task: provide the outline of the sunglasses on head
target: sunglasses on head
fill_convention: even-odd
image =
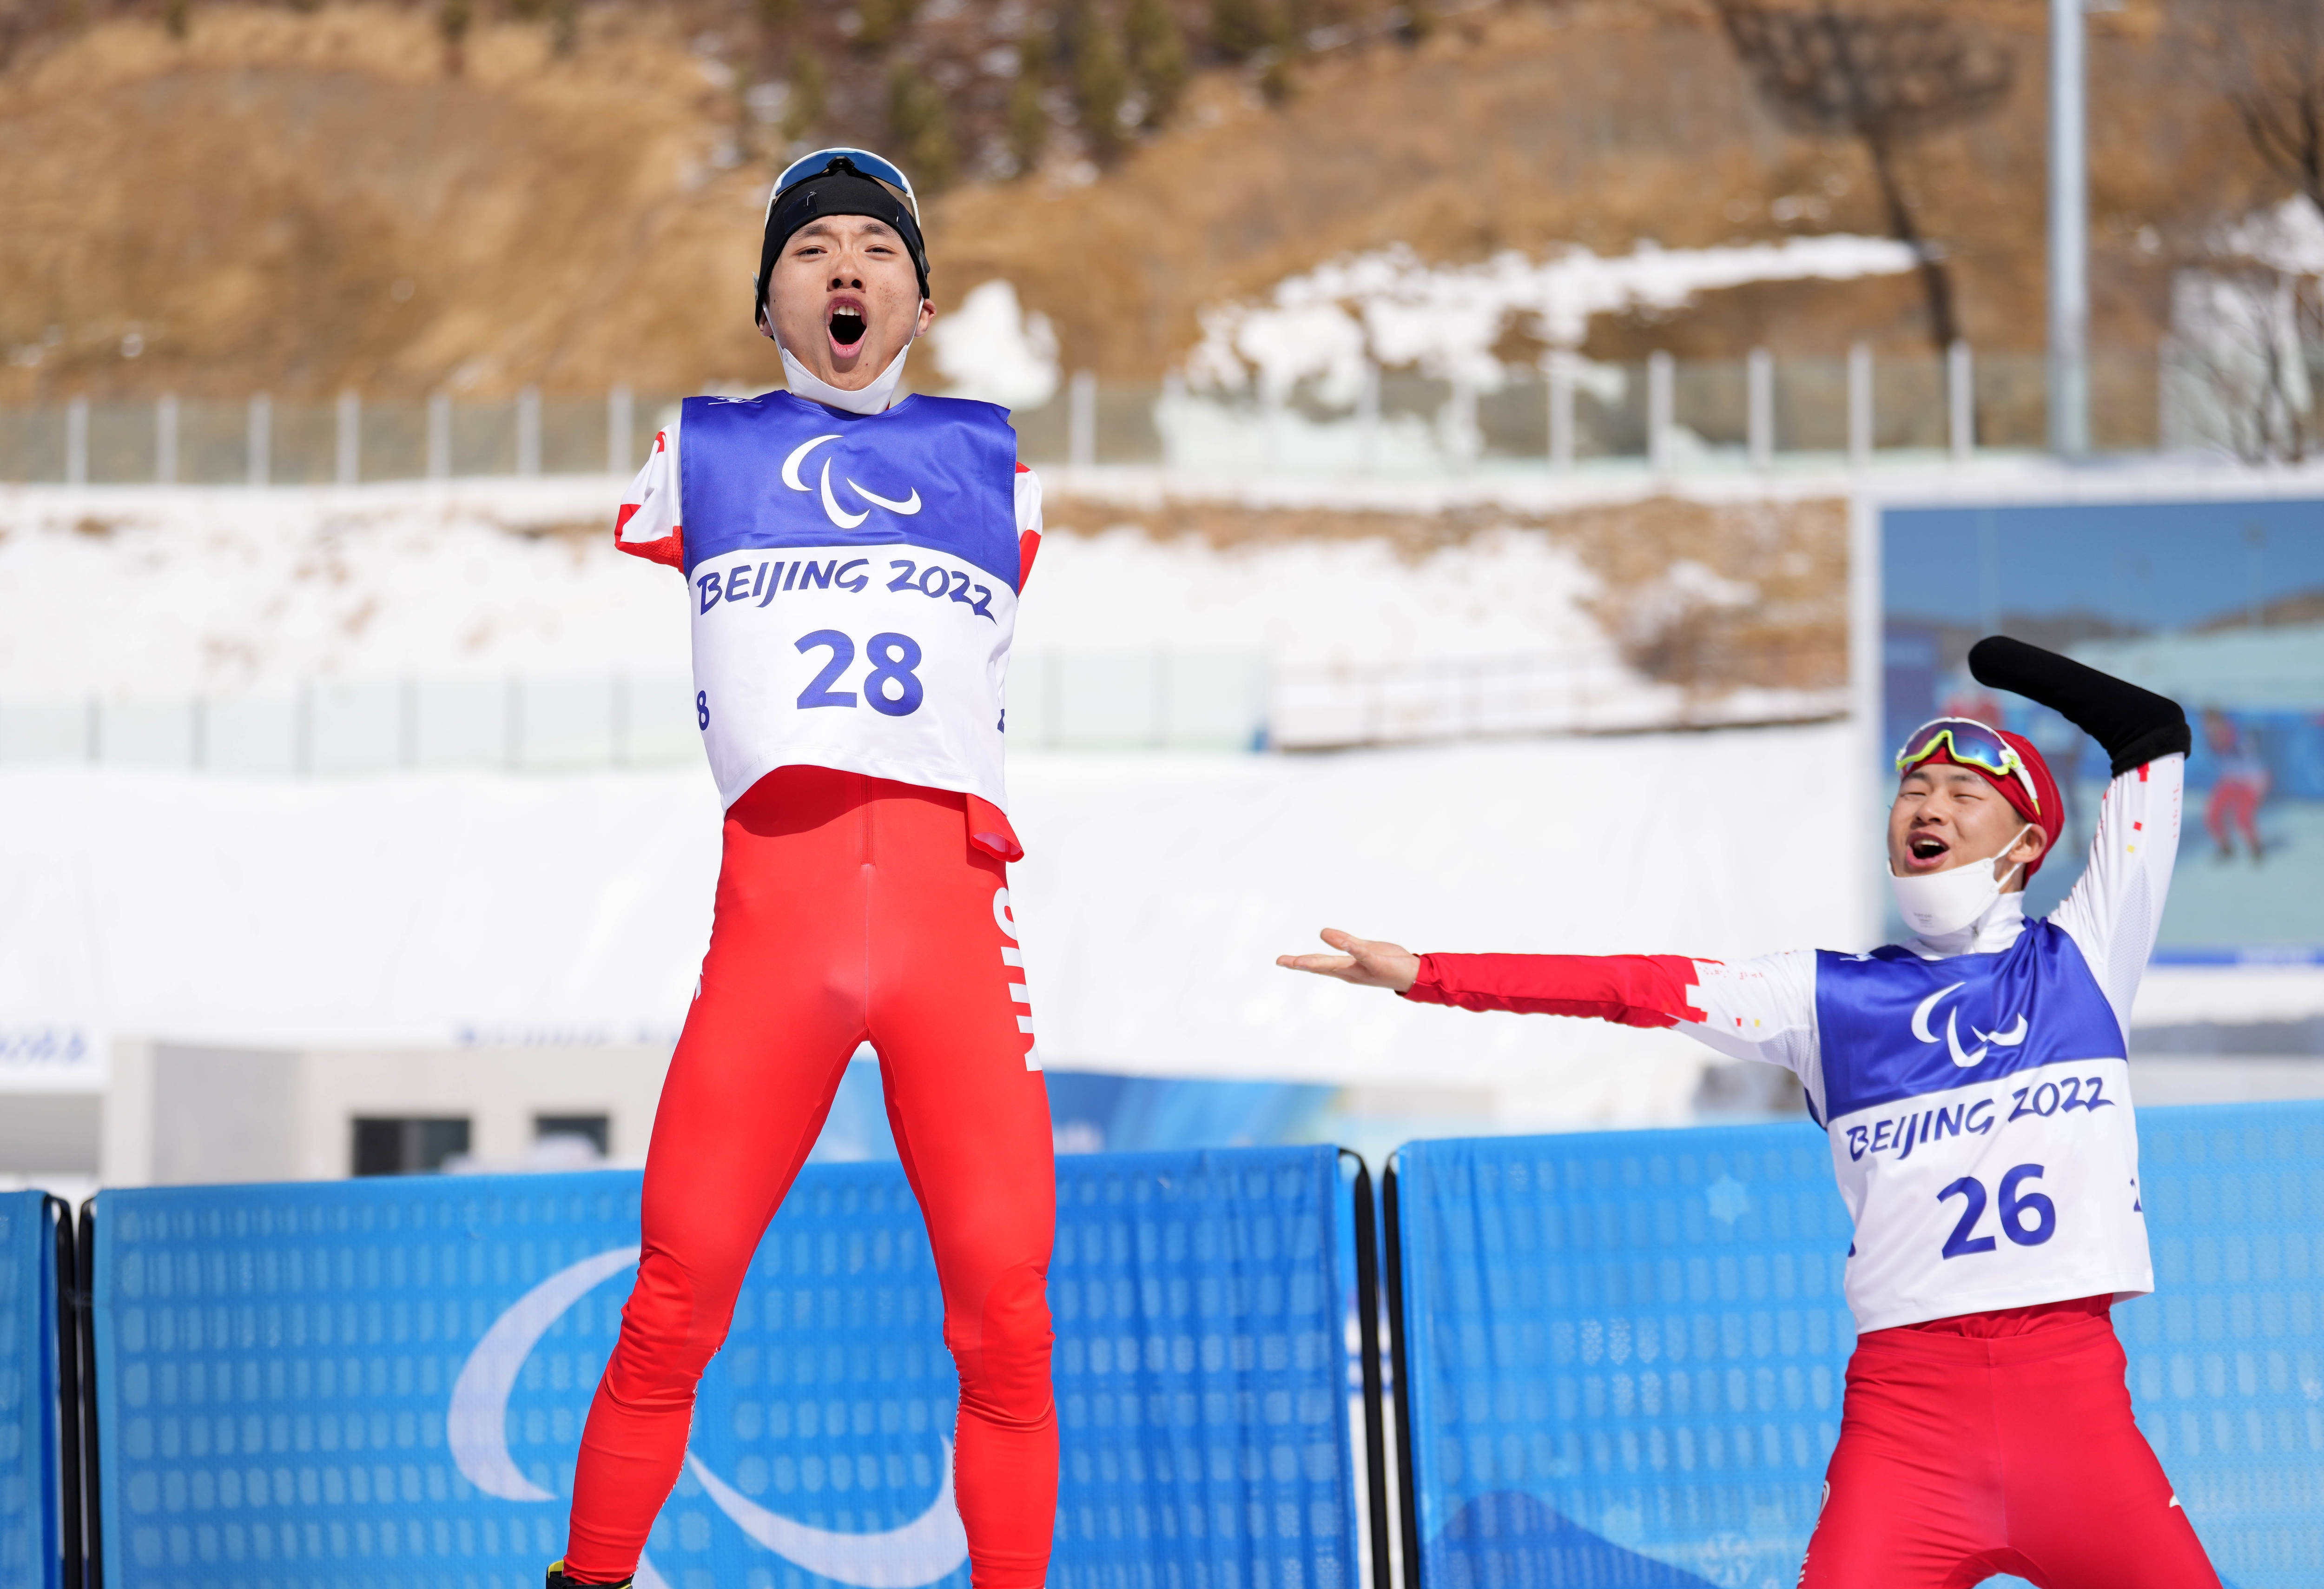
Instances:
[[[2040,796],[2032,773],[2018,752],[1993,727],[1970,718],[1947,717],[1932,720],[1914,731],[1895,757],[1895,767],[1901,775],[1943,751],[1953,762],[1978,770],[1997,778],[2015,777],[2026,792],[2030,808],[2037,817],[2041,810]]]
[[[839,169],[849,170],[893,190],[905,203],[916,222],[919,219],[916,196],[909,181],[900,169],[877,154],[859,148],[835,147],[817,151],[791,162],[775,180],[770,207],[785,191],[801,182]]]

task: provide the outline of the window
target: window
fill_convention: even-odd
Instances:
[[[469,1152],[472,1122],[466,1117],[356,1117],[353,1122],[353,1174],[359,1177],[438,1171],[448,1159]]]
[[[573,1114],[539,1114],[534,1117],[534,1136],[537,1143],[558,1137],[585,1139],[591,1144],[596,1157],[603,1158],[609,1153],[610,1117],[604,1113],[576,1113]]]

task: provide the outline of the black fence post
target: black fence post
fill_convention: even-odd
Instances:
[[[1407,1325],[1403,1286],[1397,1167],[1393,1154],[1383,1168],[1382,1188],[1386,1279],[1397,1433],[1399,1515],[1404,1553],[1404,1589],[1421,1589],[1423,1579],[1422,1543],[1419,1538],[1414,1464]]]
[[[93,1196],[81,1205],[78,1228],[78,1340],[80,1368],[79,1381],[82,1510],[85,1532],[85,1589],[102,1589],[104,1582],[96,1346],[94,1326],[96,1200]]]
[[[79,1350],[79,1316],[82,1307],[73,1210],[69,1203],[52,1195],[43,1196],[44,1216],[53,1215],[57,1294],[56,1344],[59,1381],[58,1397],[60,1526],[64,1584],[70,1589],[81,1589],[84,1573]]]
[[[1354,1243],[1364,1424],[1366,1436],[1367,1492],[1373,1589],[1392,1589],[1387,1491],[1387,1467],[1379,1320],[1379,1315],[1378,1236],[1371,1178],[1361,1155],[1344,1148],[1339,1150],[1342,1159],[1353,1160]]]

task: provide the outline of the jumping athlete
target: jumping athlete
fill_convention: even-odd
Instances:
[[[2218,1581],[2161,1466],[2134,1423],[2110,1305],[2152,1290],[2124,1038],[2135,993],[2153,947],[2178,845],[2188,722],[2178,704],[2028,644],[1989,637],[1969,656],[1977,679],[2055,708],[2107,749],[2112,769],[2084,874],[2053,916],[2028,922],[2021,892],[2064,826],[2059,788],[2032,742],[1969,718],[1941,717],[1917,729],[1902,747],[1887,836],[1889,876],[1912,938],[1867,954],[1797,950],[1731,965],[1671,956],[1412,955],[1396,945],[1323,933],[1340,954],[1281,957],[1282,965],[1461,1008],[1592,1016],[1638,1027],[1677,1028],[1726,1055],[1781,1064],[1795,1073],[1829,1141],[1840,1190],[1855,1224],[1845,1288],[1859,1332],[1820,1516],[1800,1578],[1804,1589],[1964,1589],[2006,1571],[2050,1589],[2216,1589]]]
[[[1051,1127],[1004,864],[1022,855],[1004,812],[1002,692],[1018,596],[1039,540],[1039,495],[1001,408],[918,394],[890,403],[911,342],[931,323],[927,257],[911,184],[893,164],[861,150],[824,150],[790,165],[770,193],[753,301],[759,327],[778,345],[788,387],[752,400],[687,399],[620,510],[620,550],[682,569],[691,616],[696,716],[726,815],[713,929],[696,991],[663,1084],[644,1176],[641,1261],[580,1444],[566,1557],[549,1569],[549,1586],[631,1584],[650,1529],[681,1472],[697,1381],[725,1334],[745,1269],[821,1128],[852,1053],[866,1040],[876,1049],[898,1151],[926,1218],[960,1386],[953,1483],[977,1589],[1036,1589],[1046,1578],[1058,1474],[1045,1283],[1056,1222]]]

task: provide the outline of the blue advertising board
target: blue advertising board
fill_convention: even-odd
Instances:
[[[114,1191],[97,1200],[94,1296],[106,1575],[116,1589],[530,1588],[561,1547],[576,1441],[637,1259],[639,1178],[632,1172]],[[1063,1472],[1053,1582],[1062,1589],[1354,1589],[1342,1240],[1346,1197],[1330,1148],[1073,1157],[1059,1163],[1059,1236],[1050,1277]],[[651,1533],[640,1585],[889,1589],[966,1584],[965,1542],[950,1500],[949,1444],[957,1384],[940,1335],[941,1299],[916,1203],[895,1165],[809,1166],[761,1244],[726,1341],[703,1381],[685,1474]]]
[[[1807,1124],[1423,1142],[1400,1150],[1392,1192],[1414,1535],[1421,1541],[1419,1589],[1479,1589],[1513,1584],[1791,1589],[1813,1525],[1855,1334],[1840,1288],[1850,1232],[1821,1135]],[[2243,1589],[2312,1584],[2324,1546],[2324,1104],[2160,1107],[2141,1113],[2142,1176],[2158,1292],[2116,1307],[2135,1414],[2225,1578]]]
[[[1422,1589],[1482,1589],[1507,1584],[1636,1586],[1792,1584],[1813,1520],[1822,1470],[1838,1434],[1842,1370],[1855,1336],[1840,1283],[1849,1229],[1821,1135],[1804,1124],[1417,1142],[1399,1150],[1393,1176],[1399,1363],[1409,1455],[1412,1535],[1420,1541]]]
[[[0,1584],[50,1586],[63,1583],[60,1543],[57,1367],[57,1304],[54,1228],[44,1210],[44,1194],[35,1190],[0,1194]]]
[[[2140,1424],[2223,1576],[2242,1589],[2315,1584],[2324,1557],[2324,1103],[2155,1107],[2140,1113],[2140,1177],[2157,1280],[2154,1295],[2116,1307],[2116,1323],[2129,1359],[2127,1378]]]
[[[2045,865],[2026,885],[2028,910],[2046,914],[2078,878],[2109,769],[2102,750],[2052,709],[1979,686],[1966,670],[1967,650],[1980,636],[2001,632],[2057,651],[2179,700],[2194,727],[2178,864],[2155,954],[2159,962],[2324,961],[2324,501],[2270,500],[1887,507],[1880,513],[1882,594],[1880,771],[1911,729],[1938,715],[1964,715],[1998,722],[2039,744],[2061,783],[2068,811],[2059,864]]]

